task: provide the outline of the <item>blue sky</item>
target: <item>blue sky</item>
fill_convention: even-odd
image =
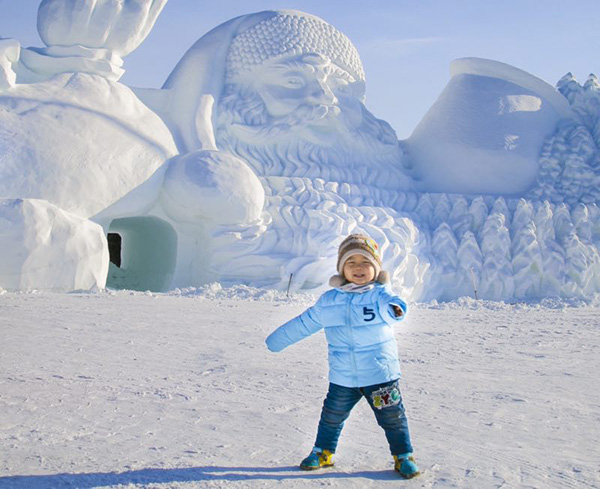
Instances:
[[[361,56],[367,77],[367,106],[376,116],[389,122],[396,130],[400,139],[408,136],[448,82],[450,61],[457,58],[473,56],[493,59],[513,65],[541,78],[553,85],[567,72],[572,72],[580,82],[584,82],[590,72],[600,75],[600,0],[579,0],[575,2],[560,0],[220,0],[169,0],[151,33],[143,44],[125,59],[126,72],[121,81],[131,86],[160,87],[184,52],[202,35],[215,26],[235,16],[272,8],[297,9],[317,15],[344,32],[355,44]],[[0,0],[0,37],[16,38],[25,46],[42,46],[35,26],[39,0]]]

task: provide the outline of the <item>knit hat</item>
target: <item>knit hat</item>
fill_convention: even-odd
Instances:
[[[361,234],[352,234],[343,240],[339,247],[338,251],[337,270],[338,274],[332,277],[329,282],[331,286],[338,287],[347,282],[343,274],[343,269],[346,262],[350,257],[357,254],[366,258],[374,266],[376,281],[383,283],[389,283],[389,277],[388,273],[381,270],[382,263],[381,260],[381,253],[378,245],[371,237]]]

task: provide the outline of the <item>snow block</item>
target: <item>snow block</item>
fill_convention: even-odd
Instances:
[[[45,201],[34,199],[1,199],[0,205],[0,287],[9,290],[39,289],[69,291],[104,287],[108,270],[108,248],[102,227],[88,220],[72,215]]]
[[[553,133],[561,119],[573,118],[574,114],[565,98],[546,82],[512,66],[492,60],[469,58],[454,61],[451,68],[452,78],[442,93],[407,141],[406,149],[422,191],[477,194],[515,195],[528,190],[535,184],[539,166],[538,158],[546,138]]]

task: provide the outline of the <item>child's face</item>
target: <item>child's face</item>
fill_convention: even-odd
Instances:
[[[345,279],[349,282],[359,285],[367,284],[375,279],[375,269],[372,263],[365,257],[359,254],[350,256],[346,261],[343,268],[343,274]]]

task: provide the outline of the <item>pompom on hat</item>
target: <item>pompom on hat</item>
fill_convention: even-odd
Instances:
[[[334,287],[338,287],[348,282],[343,275],[343,269],[346,262],[350,257],[357,254],[365,257],[374,266],[376,281],[382,283],[389,283],[389,274],[381,270],[382,262],[382,255],[379,246],[373,239],[366,235],[360,234],[352,234],[343,240],[339,247],[338,251],[337,270],[338,274],[330,278],[329,284]]]

